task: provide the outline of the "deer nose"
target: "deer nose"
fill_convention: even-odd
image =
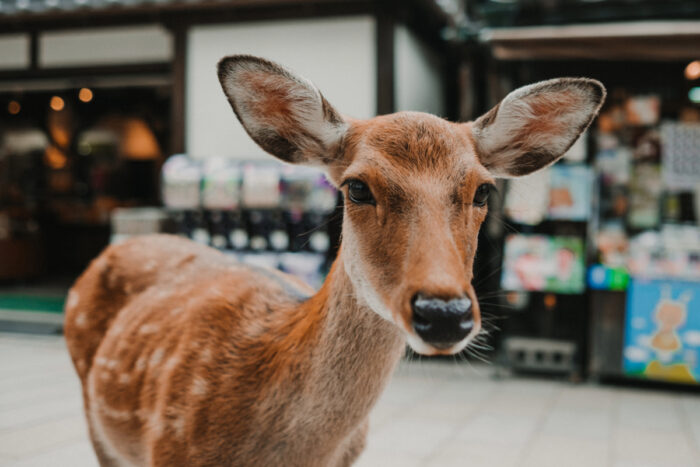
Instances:
[[[462,340],[470,333],[474,326],[471,300],[466,297],[455,298],[448,300],[424,296],[423,294],[418,294],[412,299],[413,327],[416,332],[425,342],[438,347],[447,347]]]

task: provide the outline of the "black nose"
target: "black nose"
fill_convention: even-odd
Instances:
[[[460,341],[466,337],[474,327],[472,311],[472,303],[470,299],[465,297],[446,300],[428,297],[418,293],[412,301],[413,317],[413,326],[418,335],[427,343],[443,347]]]

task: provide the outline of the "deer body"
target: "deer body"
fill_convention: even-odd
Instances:
[[[605,89],[595,81],[583,79],[552,80],[516,90],[477,121],[459,125],[422,113],[404,112],[362,121],[342,117],[310,82],[273,63],[251,56],[232,56],[219,62],[219,77],[230,104],[246,131],[262,148],[286,162],[321,165],[345,197],[342,248],[323,287],[316,293],[289,275],[234,263],[217,251],[171,236],[146,236],[106,249],[72,287],[66,304],[65,337],[82,384],[85,409],[93,443],[101,465],[349,466],[363,449],[368,416],[407,344],[427,355],[459,353],[480,331],[480,312],[471,282],[478,230],[486,215],[486,198],[494,177],[524,175],[556,161],[588,126],[602,104]]]
[[[358,309],[340,263],[336,264],[324,288],[315,296],[292,278],[238,264],[215,250],[172,236],[148,236],[109,248],[89,267],[71,291],[67,315],[66,337],[84,387],[86,407],[93,440],[104,465],[347,465],[361,450],[367,416],[403,351],[404,342],[395,328],[367,309]]]

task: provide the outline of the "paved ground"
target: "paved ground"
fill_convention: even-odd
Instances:
[[[368,447],[357,465],[365,467],[502,466],[564,467],[591,466],[639,467],[700,466],[700,397],[695,395],[561,383],[534,379],[510,378],[498,381],[491,379],[491,368],[423,361],[403,364],[373,413]],[[87,437],[81,407],[79,384],[71,366],[61,338],[0,334],[0,466],[68,467],[97,466]]]

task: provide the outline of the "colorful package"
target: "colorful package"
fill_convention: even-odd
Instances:
[[[683,383],[697,383],[700,377],[700,283],[687,281],[645,280],[635,278],[631,282],[627,294],[626,322],[623,358],[623,369],[626,374],[637,377]]]
[[[503,272],[501,284],[504,289],[519,291],[545,291],[559,293],[581,293],[585,286],[585,276],[583,256],[583,243],[581,239],[576,237],[552,237],[540,235],[523,235],[517,234],[506,237]]]

